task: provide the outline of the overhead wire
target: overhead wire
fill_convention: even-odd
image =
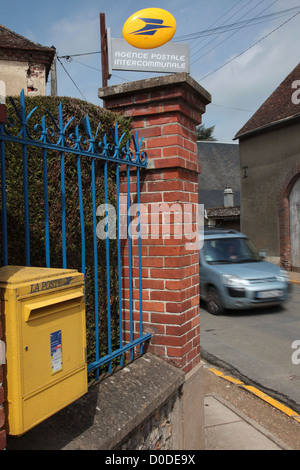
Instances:
[[[84,66],[91,69],[102,72],[102,69],[91,66],[92,65],[85,64],[79,61],[75,60],[74,61],[74,62]]]
[[[240,108],[231,107],[222,105],[221,104],[211,103],[211,106],[221,107],[222,108],[229,109],[237,111],[253,113],[253,111]],[[90,68],[98,72],[102,72],[102,69],[97,68],[81,62],[76,60],[74,60],[74,62],[79,64],[88,68]],[[114,74],[112,74],[112,76],[120,79],[124,81],[124,82],[128,81],[127,78]]]
[[[97,51],[93,52],[89,52],[78,54],[80,53],[74,54],[70,54],[62,56],[58,56],[58,58],[62,58],[67,59],[78,56],[84,56],[88,55],[101,54],[101,51]]]
[[[226,32],[236,28],[245,27],[250,23],[254,22],[255,24],[259,24],[263,22],[269,21],[271,19],[279,18],[283,16],[286,16],[300,9],[300,5],[289,9],[281,10],[281,11],[260,17],[255,17],[241,22],[237,22],[223,26],[220,26],[216,28],[208,29],[193,33],[183,36],[177,37],[172,41],[177,42],[184,40],[190,40],[202,37]],[[243,8],[247,6],[251,1],[250,0]],[[254,6],[250,11],[255,8]]]
[[[86,101],[87,101],[86,97],[83,94],[71,76],[64,66],[60,59],[58,58],[57,58],[64,71],[65,71],[68,76],[79,92],[84,99]]]
[[[214,103],[210,103],[210,106],[220,107],[222,108],[234,110],[239,111],[251,113],[254,113],[254,111],[250,110],[248,110],[241,108],[232,107],[218,104]]]
[[[206,36],[210,36],[216,34],[218,34],[218,37],[223,33],[227,32],[228,28],[228,23],[226,26],[226,23],[237,15],[238,15],[238,13],[248,6],[249,3],[251,3],[251,0],[250,0],[245,4],[247,5],[243,5],[239,10],[234,13],[228,18],[217,28],[215,33],[209,33],[204,35]],[[211,40],[211,39],[199,48],[198,46],[196,53],[196,54],[201,50],[207,46],[212,42],[216,40],[218,38],[215,38]],[[202,43],[204,41],[200,41],[200,43],[198,43],[198,45]],[[192,57],[195,54],[191,54]],[[222,30],[223,28],[223,32]]]
[[[231,34],[224,40],[219,43],[215,48],[216,48],[221,45],[228,40],[235,34],[239,32],[240,31],[236,31]],[[224,50],[226,51],[228,47],[232,44],[232,42],[228,44],[227,45],[226,47],[219,50],[219,53]],[[205,64],[209,59],[210,58],[206,58],[203,62],[202,60],[202,64]],[[239,40],[240,39],[244,37],[245,37],[246,33],[241,36],[239,36]],[[271,6],[278,1],[280,0],[275,0],[272,4]],[[213,49],[208,52],[211,52],[215,49]],[[204,57],[203,55],[202,58]],[[207,53],[206,55],[208,55]],[[236,39],[235,40],[236,42]]]
[[[213,71],[201,78],[196,81],[199,81],[203,80],[206,78],[219,70],[236,59],[261,42],[275,32],[286,24],[294,18],[300,14],[300,11],[287,20],[267,34],[243,51],[234,57],[223,64]]]
[[[241,27],[239,28],[231,33],[231,34],[222,40],[220,42],[210,49],[204,54],[199,57],[190,64],[192,65],[198,61],[209,54],[211,52],[228,40],[234,35],[239,32],[241,31],[239,30],[244,29]],[[275,4],[279,0],[274,0],[272,4],[266,7],[261,11],[258,14],[254,19],[261,13],[269,8]],[[254,9],[255,8],[263,2],[258,2],[260,3],[253,8]],[[251,20],[246,20],[246,22],[249,21]],[[252,11],[252,10],[253,9],[249,10]]]
[[[76,60],[74,60],[74,62],[86,67],[92,69],[96,71],[102,72],[102,69],[94,67]],[[111,75],[117,78],[121,78],[120,79],[126,82],[128,80],[124,77],[122,77],[118,75],[114,74]]]
[[[198,49],[196,53],[198,55],[201,50],[208,46],[215,41],[221,36],[222,32],[220,32],[217,37],[216,37],[207,43],[199,49]],[[250,0],[241,8],[235,14],[228,19],[230,19],[237,14],[242,10],[247,7],[250,2],[251,4],[251,0]],[[199,57],[191,62],[191,66],[192,65],[201,59],[201,58],[209,53],[209,50],[207,53]],[[245,14],[240,17],[241,19],[249,13],[248,10]],[[216,46],[211,49],[212,50],[214,50]],[[195,54],[192,54],[192,58],[195,55]],[[249,11],[252,11],[253,7],[252,9]]]
[[[216,24],[229,13],[244,0],[240,0],[228,10],[224,13],[215,21],[210,24],[209,27],[210,28],[214,25]],[[200,44],[204,41],[204,37],[199,43],[194,45],[195,46],[190,47],[190,51],[191,50],[195,47]],[[228,18],[225,22],[220,25],[221,27],[227,20],[228,22]],[[196,40],[198,38],[196,38],[192,40],[192,42]],[[232,18],[231,16],[229,19]]]

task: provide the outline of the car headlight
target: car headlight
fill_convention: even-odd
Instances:
[[[225,273],[222,277],[222,278],[224,285],[231,287],[242,287],[248,285],[248,281],[237,276],[226,274]]]
[[[284,270],[280,270],[280,272],[278,276],[277,275],[277,280],[283,282],[289,282],[289,276],[288,272]]]

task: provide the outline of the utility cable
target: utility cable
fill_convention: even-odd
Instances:
[[[275,32],[286,24],[298,15],[300,14],[300,12],[298,12],[290,18],[280,25],[267,34],[259,40],[240,53],[216,69],[198,80],[198,81],[203,80],[209,76],[216,72],[239,57],[258,44]]]
[[[97,51],[93,52],[89,52],[85,53],[78,54],[80,53],[74,54],[70,54],[62,56],[58,56],[58,59],[67,59],[67,60],[73,57],[80,56],[92,55],[97,54],[101,54],[101,51]]]
[[[250,113],[254,113],[254,111],[244,109],[240,108],[231,107],[223,105],[212,103],[210,103],[210,106],[220,107],[222,108],[238,111],[246,112]]]
[[[240,31],[240,29],[244,29],[242,28],[238,28],[238,30],[233,31],[231,34],[222,40],[217,44],[202,55],[193,61],[191,64],[192,65],[207,55],[218,47],[222,44],[228,40],[234,35]],[[279,0],[275,0],[272,4],[262,10],[260,13],[264,11],[275,4]]]
[[[223,18],[232,11],[235,7],[239,5],[243,0],[239,0],[239,1],[222,15],[215,21],[210,24],[209,27],[210,28],[215,24],[216,24]],[[190,49],[191,51],[205,40],[204,37],[201,41],[194,45],[190,47]],[[237,12],[231,16],[220,25],[221,26],[222,26],[229,20],[236,15],[240,10],[238,10],[238,12]],[[195,38],[192,42],[196,40],[198,38]]]
[[[253,113],[254,111],[244,109],[240,108],[231,107],[219,104],[213,103],[211,103],[210,106],[214,106],[224,108],[233,110],[238,111]],[[91,65],[85,64],[76,60],[74,60],[74,62],[86,67],[90,68],[97,71],[97,72],[100,71],[101,72],[102,70],[98,68],[90,66]],[[127,78],[114,74],[112,74],[112,76],[120,79],[126,82],[128,81]]]
[[[75,82],[70,75],[69,72],[68,72],[59,58],[57,58],[62,67],[66,73],[77,89],[81,95],[84,99],[86,102],[87,100],[86,98],[83,94]]]
[[[204,54],[194,60],[191,64],[192,65],[199,60],[207,55],[213,50],[217,48],[220,44],[228,39],[228,37],[226,38],[224,38],[221,42],[214,46],[210,49]],[[216,37],[207,43],[201,48],[197,50],[196,54],[197,54],[203,49],[208,46],[210,45],[208,44],[215,42],[222,34],[222,32],[220,32]],[[245,17],[246,15],[254,9],[260,4],[262,3],[261,1],[260,2],[250,9],[250,11],[248,11],[240,17],[240,19]],[[239,30],[234,30],[229,37],[232,35],[237,33],[243,27],[241,27],[237,29]],[[246,7],[251,2],[249,2],[244,6]],[[195,55],[194,53],[192,56]],[[241,10],[242,9],[238,10],[241,11]],[[250,21],[252,20],[247,20]]]
[[[255,17],[250,19],[215,28],[205,30],[176,38],[175,42],[183,40],[190,40],[204,36],[206,36],[227,32],[233,29],[238,29],[242,27],[246,27],[253,24],[260,24],[276,17],[280,17],[288,15],[293,12],[297,10],[299,14],[300,5],[296,7],[280,11],[280,12],[270,14],[259,17]]]
[[[211,52],[225,42],[229,39],[234,35],[240,31],[236,31],[232,33],[226,38],[220,42],[213,48],[209,51],[207,52]],[[206,61],[207,63],[208,58],[200,63],[203,65]],[[271,6],[279,0],[275,0],[270,6]],[[248,33],[246,33],[242,36],[240,36],[240,39],[246,35]],[[227,51],[226,50],[226,48],[222,48],[220,52],[223,50]],[[202,58],[206,55],[207,55],[207,53],[203,55],[202,55],[201,59]],[[226,47],[231,46],[229,45],[233,43],[231,43]]]

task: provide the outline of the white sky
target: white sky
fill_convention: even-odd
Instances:
[[[96,52],[100,51],[100,13],[106,13],[106,26],[110,28],[112,38],[122,38],[122,26],[130,15],[143,8],[156,7],[166,9],[176,18],[177,30],[172,40],[189,44],[191,67],[190,75],[212,94],[212,101],[203,117],[203,122],[207,127],[215,125],[215,136],[219,141],[230,142],[239,130],[257,109],[299,62],[300,14],[291,19],[298,11],[293,11],[286,15],[272,18],[267,21],[225,33],[191,40],[180,40],[181,36],[278,12],[299,6],[300,13],[300,0],[150,0],[115,0],[111,2],[98,0],[53,0],[49,2],[45,0],[2,0],[0,19],[0,23],[10,29],[28,38],[45,46],[56,46],[58,56]],[[97,53],[73,58],[71,62],[61,59],[72,80],[58,62],[58,94],[83,99],[102,106],[102,102],[98,97],[98,89],[102,86],[101,63],[101,55]],[[108,85],[148,78],[155,75],[138,72],[114,71]],[[275,28],[279,28],[263,40],[259,40],[272,32]]]

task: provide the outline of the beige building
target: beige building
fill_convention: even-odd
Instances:
[[[46,95],[46,85],[55,55],[55,48],[49,47],[45,47],[39,44],[33,42],[1,25],[0,26],[0,80],[5,83],[7,96],[18,96],[23,88],[25,93],[28,96]]]
[[[235,139],[239,139],[241,187],[241,230],[248,235],[260,251],[265,251],[272,261],[279,263],[288,270],[300,271],[300,62],[270,96],[236,135]]]

